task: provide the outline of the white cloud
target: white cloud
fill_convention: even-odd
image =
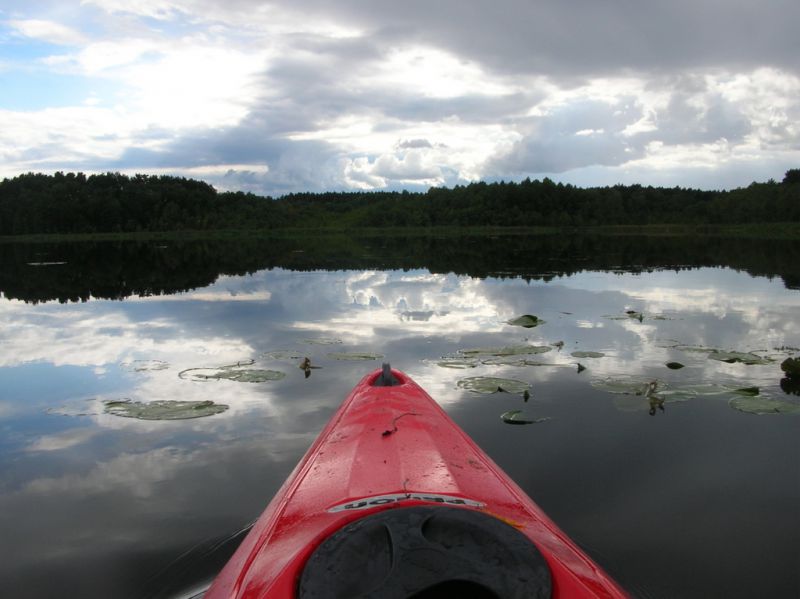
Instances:
[[[673,6],[622,11],[617,4],[564,21],[575,10],[552,2],[535,6],[513,0],[500,16],[480,6],[464,13],[448,1],[433,8],[413,2],[402,9],[383,1],[364,11],[361,3],[344,0],[334,8],[317,0],[266,4],[249,0],[84,0],[79,7],[80,32],[59,13],[24,11],[10,24],[19,36],[70,45],[67,53],[5,63],[14,74],[31,68],[81,76],[106,91],[97,94],[91,87],[75,107],[0,112],[0,153],[5,177],[29,170],[116,170],[197,176],[223,186],[276,195],[289,191],[443,185],[485,178],[514,178],[560,174],[560,180],[604,184],[621,180],[654,184],[693,173],[685,183],[717,188],[764,171],[779,179],[785,166],[800,160],[800,78],[782,50],[786,27],[779,26],[757,45],[734,44],[717,30],[748,24],[752,10],[743,6],[719,16],[719,26],[698,37],[694,28],[665,37],[652,27],[656,17],[685,28],[681,9],[701,23],[712,23],[712,4],[701,0],[695,8]],[[571,22],[572,36],[555,36],[551,23]],[[621,41],[593,23],[614,23]],[[575,38],[594,52],[576,51]],[[776,5],[769,1],[761,8],[766,16]],[[739,179],[724,174],[739,169]]]
[[[31,19],[9,21],[9,25],[20,34],[27,37],[58,45],[75,46],[80,45],[86,42],[85,36],[76,30],[57,22],[47,20]]]
[[[189,13],[193,3],[190,1],[185,2],[173,0],[81,0],[81,6],[95,6],[109,13],[126,13],[163,20],[173,18],[179,13]]]

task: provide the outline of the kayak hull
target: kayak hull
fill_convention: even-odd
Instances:
[[[461,430],[423,389],[401,372],[393,370],[396,386],[375,386],[382,374],[379,370],[364,377],[345,400],[262,514],[248,535],[205,595],[205,599],[295,598],[299,579],[309,557],[327,538],[350,523],[381,511],[416,506],[438,506],[483,512],[511,526],[531,540],[545,558],[552,578],[552,597],[624,597],[628,595],[599,566],[569,539],[543,511]]]

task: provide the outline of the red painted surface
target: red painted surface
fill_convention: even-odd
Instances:
[[[425,496],[435,494],[480,502],[484,507],[464,506],[460,509],[480,509],[517,527],[535,543],[548,561],[553,581],[553,597],[627,597],[626,593],[595,563],[574,544],[510,478],[448,417],[435,401],[405,374],[394,371],[401,385],[389,387],[370,386],[381,371],[372,372],[357,385],[304,456],[206,594],[204,599],[261,598],[292,598],[306,559],[325,538],[347,523],[380,510],[399,506],[426,505]],[[400,500],[384,499],[372,508],[328,510],[366,498],[397,494]]]

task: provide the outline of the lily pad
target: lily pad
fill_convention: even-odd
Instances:
[[[239,382],[257,383],[280,380],[287,375],[283,372],[274,370],[258,369],[238,369],[236,370],[230,370],[222,371],[213,375],[208,378],[229,380]]]
[[[212,401],[184,401],[162,400],[150,402],[139,402],[128,400],[105,401],[105,413],[117,416],[145,420],[169,420],[192,419],[218,414],[227,410],[228,406],[224,404],[217,404]]]
[[[521,410],[512,410],[502,414],[501,417],[504,423],[518,425],[540,423],[549,420],[549,418],[543,418],[531,420],[525,417]]]
[[[800,414],[800,403],[783,400],[773,399],[762,397],[739,396],[734,398],[729,401],[729,405],[733,408],[739,411],[751,414],[761,415],[774,414]]]
[[[478,393],[489,394],[497,392],[520,393],[530,389],[530,384],[519,380],[493,377],[479,376],[462,379],[456,383],[459,388]]]
[[[605,354],[601,352],[589,351],[575,351],[571,353],[571,357],[582,358],[600,358],[605,356]]]
[[[499,356],[488,358],[481,360],[481,363],[485,365],[500,366],[514,366],[518,367],[535,366],[552,366],[552,363],[542,362],[534,360],[531,360],[516,356],[511,355],[509,356]]]
[[[679,345],[674,348],[685,352],[698,353],[704,353],[708,355],[709,359],[730,363],[743,363],[749,365],[766,365],[774,361],[770,358],[761,356],[751,352],[733,351],[726,351],[715,348],[711,348],[700,346],[695,346]]]
[[[472,348],[459,350],[459,353],[466,356],[510,356],[532,354],[539,354],[546,353],[553,350],[551,346],[525,345],[518,345],[501,347],[487,348]]]
[[[247,361],[215,368],[191,368],[180,372],[178,377],[183,379],[204,382],[212,380],[229,380],[237,382],[258,383],[269,381],[274,381],[282,379],[286,376],[284,372],[273,370],[243,368],[243,366],[248,366],[253,364],[252,360]]]
[[[526,328],[532,328],[545,323],[535,315],[526,314],[516,318],[506,321],[508,325],[519,326]]]
[[[683,368],[685,367],[683,363],[677,362],[669,362],[667,363],[666,364],[667,368],[674,370],[678,370]]]
[[[610,377],[603,379],[595,379],[590,382],[594,388],[611,393],[619,394],[643,396],[651,394],[657,390],[661,391],[666,388],[666,384],[658,379],[648,379],[632,377]]]
[[[314,345],[334,345],[341,344],[344,342],[342,340],[337,338],[323,337],[317,338],[310,338],[302,340],[303,343]]]
[[[730,351],[715,350],[710,351],[708,357],[711,359],[728,363],[743,363],[747,365],[763,365],[771,363],[771,359],[748,352]]]
[[[443,358],[435,363],[441,367],[455,369],[463,369],[474,368],[478,366],[479,362],[477,359],[465,358]]]
[[[330,359],[344,361],[368,361],[380,359],[384,357],[382,354],[378,354],[362,352],[333,352],[327,354]]]
[[[659,394],[665,396],[670,402],[679,401],[684,401],[698,397],[706,397],[733,393],[737,390],[729,386],[720,385],[712,383],[699,383],[701,384],[683,385],[676,387],[659,390]]]

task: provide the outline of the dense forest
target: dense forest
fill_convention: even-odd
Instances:
[[[131,177],[114,172],[88,176],[82,173],[26,174],[0,181],[0,235],[95,233],[192,230],[196,231],[249,229],[472,226],[572,226],[670,224],[718,224],[800,222],[800,169],[789,170],[782,182],[753,183],[747,187],[728,191],[705,191],[681,188],[659,188],[636,185],[584,189],[546,179],[491,183],[479,182],[452,188],[431,188],[426,193],[392,192],[343,192],[290,194],[277,199],[240,192],[218,192],[208,183],[179,177],[136,175]]]

